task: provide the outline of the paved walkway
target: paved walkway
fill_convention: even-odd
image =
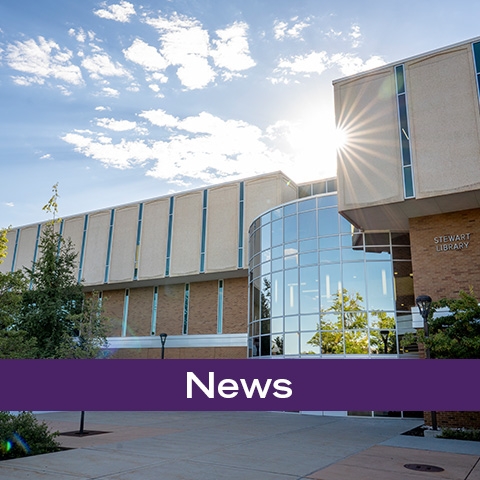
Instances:
[[[110,432],[82,437],[58,436],[63,446],[73,449],[50,454],[0,462],[0,480],[84,480],[91,479],[118,480],[199,480],[208,479],[251,480],[290,479],[342,480],[349,479],[416,480],[436,478],[450,480],[480,480],[480,442],[469,442],[406,436],[399,435],[422,423],[416,420],[323,417],[283,413],[261,412],[86,412],[84,430]],[[60,412],[37,415],[54,429],[63,432],[74,431],[79,428],[80,412]],[[438,473],[408,470],[404,464],[426,464],[440,467],[444,470]]]

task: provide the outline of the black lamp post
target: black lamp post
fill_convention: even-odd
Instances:
[[[416,298],[416,303],[420,313],[423,319],[424,327],[425,340],[428,340],[429,336],[428,319],[431,307],[432,301],[431,297],[426,295],[421,295]],[[436,412],[432,410],[431,414],[432,422],[432,426],[433,430],[437,430],[437,423]],[[425,343],[425,358],[430,360],[430,349]]]
[[[380,334],[384,343],[384,353],[387,354],[388,352],[388,336],[389,338],[390,331],[386,330],[382,330],[381,329]]]
[[[162,351],[161,352],[161,359],[164,359],[164,357],[165,343],[168,335],[165,333],[164,333],[159,334],[159,335],[161,342]]]

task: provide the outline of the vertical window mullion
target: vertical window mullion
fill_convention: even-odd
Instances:
[[[139,203],[139,211],[137,229],[137,234],[135,251],[134,264],[134,271],[133,280],[138,280],[138,274],[139,260],[141,240],[142,227],[143,213],[143,203]]]
[[[122,327],[122,332],[120,336],[125,337],[127,333],[128,314],[129,302],[129,289],[125,289],[124,304],[123,312]]]
[[[158,306],[158,286],[154,286],[153,299],[152,308],[151,329],[151,335],[155,335],[156,329],[156,322]]]
[[[404,198],[412,198],[415,196],[413,179],[413,174],[410,139],[408,116],[408,109],[406,93],[405,74],[403,65],[399,65],[395,67],[395,74],[397,101],[397,109],[399,124],[399,131],[400,145],[402,160],[402,173],[404,189]]]
[[[169,208],[168,229],[167,246],[166,259],[165,276],[169,278],[170,272],[171,253],[172,245],[173,227],[174,205],[174,197],[170,198]]]
[[[206,244],[207,217],[208,194],[208,190],[204,190],[203,193],[202,221],[202,229],[200,259],[200,273],[205,273]]]
[[[108,283],[111,257],[112,246],[113,236],[114,225],[115,215],[115,209],[111,210],[110,218],[109,233],[107,251],[106,263],[105,268],[105,272],[104,283]]]
[[[219,279],[218,284],[218,292],[217,315],[217,333],[220,334],[223,332],[223,310],[224,288],[224,281]]]
[[[183,320],[182,334],[187,335],[188,333],[188,325],[189,309],[189,305],[190,287],[189,283],[185,283],[184,298],[184,303]]]
[[[238,244],[238,268],[243,268],[244,246],[244,206],[245,186],[244,182],[240,182],[239,203],[239,221]]]
[[[86,214],[84,220],[81,249],[80,254],[79,264],[78,279],[78,283],[82,282],[83,269],[85,253],[86,243],[87,232],[88,226],[89,216],[90,215]]]
[[[21,229],[19,227],[16,232],[14,249],[13,251],[13,255],[11,268],[11,272],[14,272],[15,270],[16,259],[17,257],[18,246],[20,234]]]

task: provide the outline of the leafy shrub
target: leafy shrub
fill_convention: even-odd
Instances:
[[[457,429],[443,428],[442,433],[438,438],[444,438],[461,440],[474,441],[480,441],[480,429]]]
[[[50,432],[46,423],[38,421],[31,412],[23,412],[17,415],[4,411],[0,411],[0,460],[4,460],[59,451],[60,446],[55,438],[60,433],[56,432]]]

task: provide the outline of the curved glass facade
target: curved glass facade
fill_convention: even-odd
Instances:
[[[301,199],[281,206],[264,213],[251,224],[249,235],[249,357],[264,356],[303,357],[397,355],[406,351],[399,341],[404,333],[411,330],[411,308],[414,304],[413,282],[408,233],[360,232],[338,214],[336,194],[326,194]]]

